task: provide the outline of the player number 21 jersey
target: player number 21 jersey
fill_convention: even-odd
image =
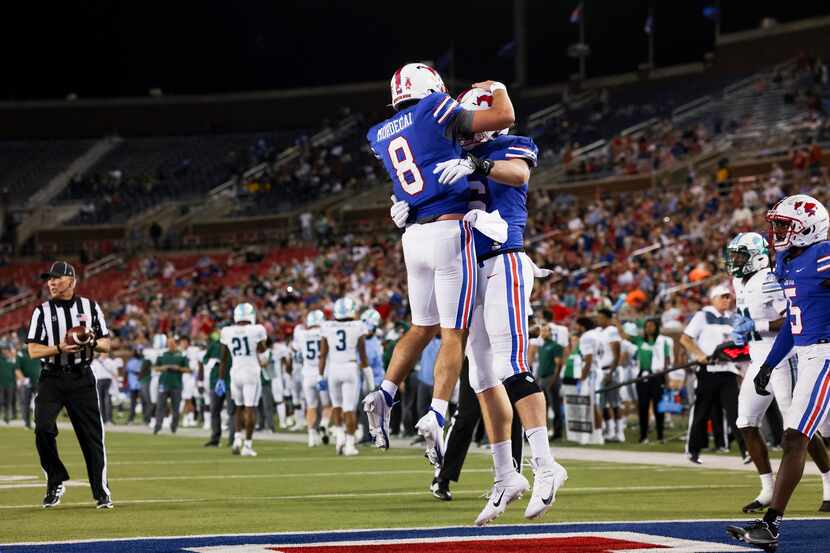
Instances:
[[[231,370],[238,369],[260,369],[260,364],[258,358],[257,347],[259,343],[265,341],[267,337],[266,329],[261,324],[249,324],[247,325],[233,325],[225,327],[221,330],[220,338],[220,342],[228,348],[230,352],[232,360],[232,365]]]
[[[361,321],[327,321],[321,325],[321,336],[326,339],[328,346],[328,363],[332,366],[338,366],[354,364],[358,362],[357,345],[360,338],[365,332],[365,327]]]

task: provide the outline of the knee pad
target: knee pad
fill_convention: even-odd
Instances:
[[[512,405],[526,397],[535,393],[541,393],[542,391],[532,374],[526,372],[522,372],[506,378],[503,383]]]

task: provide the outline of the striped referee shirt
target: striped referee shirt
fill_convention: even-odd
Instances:
[[[109,332],[102,312],[98,304],[87,298],[76,296],[69,300],[49,300],[36,307],[33,312],[28,332],[27,343],[36,343],[52,347],[64,342],[68,330],[76,326],[84,326],[91,329],[97,339],[108,336]],[[64,353],[59,355],[42,358],[42,363],[46,365],[54,365],[64,367],[90,365],[93,354],[87,347],[76,353]]]

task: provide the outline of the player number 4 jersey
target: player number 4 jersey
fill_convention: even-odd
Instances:
[[[326,339],[328,346],[328,364],[331,366],[337,366],[348,365],[358,363],[357,345],[359,340],[365,333],[365,328],[362,321],[327,321],[321,327],[320,331],[322,337]]]
[[[220,342],[228,348],[230,352],[232,360],[231,370],[246,368],[260,370],[260,365],[258,358],[257,347],[259,343],[267,340],[267,334],[265,328],[259,324],[233,325],[223,328],[220,335]]]
[[[435,92],[370,129],[367,134],[367,138],[376,157],[381,160],[392,181],[394,194],[400,200],[410,203],[410,222],[432,219],[445,214],[463,214],[467,212],[468,196],[468,181],[464,177],[451,186],[438,183],[438,175],[432,174],[436,164],[448,160],[463,157],[462,147],[455,141],[451,126],[463,108],[447,94]]]
[[[786,251],[776,254],[775,275],[783,290],[785,296],[789,302],[788,310],[794,346],[808,346],[830,338],[830,286],[824,284],[830,279],[830,241],[822,241],[807,247],[800,255],[789,259]]]

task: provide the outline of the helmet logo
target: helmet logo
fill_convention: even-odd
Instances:
[[[411,80],[409,77],[407,77],[404,83],[404,87],[408,89],[411,89],[412,85]]]
[[[476,104],[480,106],[484,104],[491,107],[493,103],[493,96],[491,95],[481,95],[476,98]]]
[[[814,203],[809,202],[804,204],[804,210],[808,215],[813,216],[815,215],[816,209],[816,204]]]

